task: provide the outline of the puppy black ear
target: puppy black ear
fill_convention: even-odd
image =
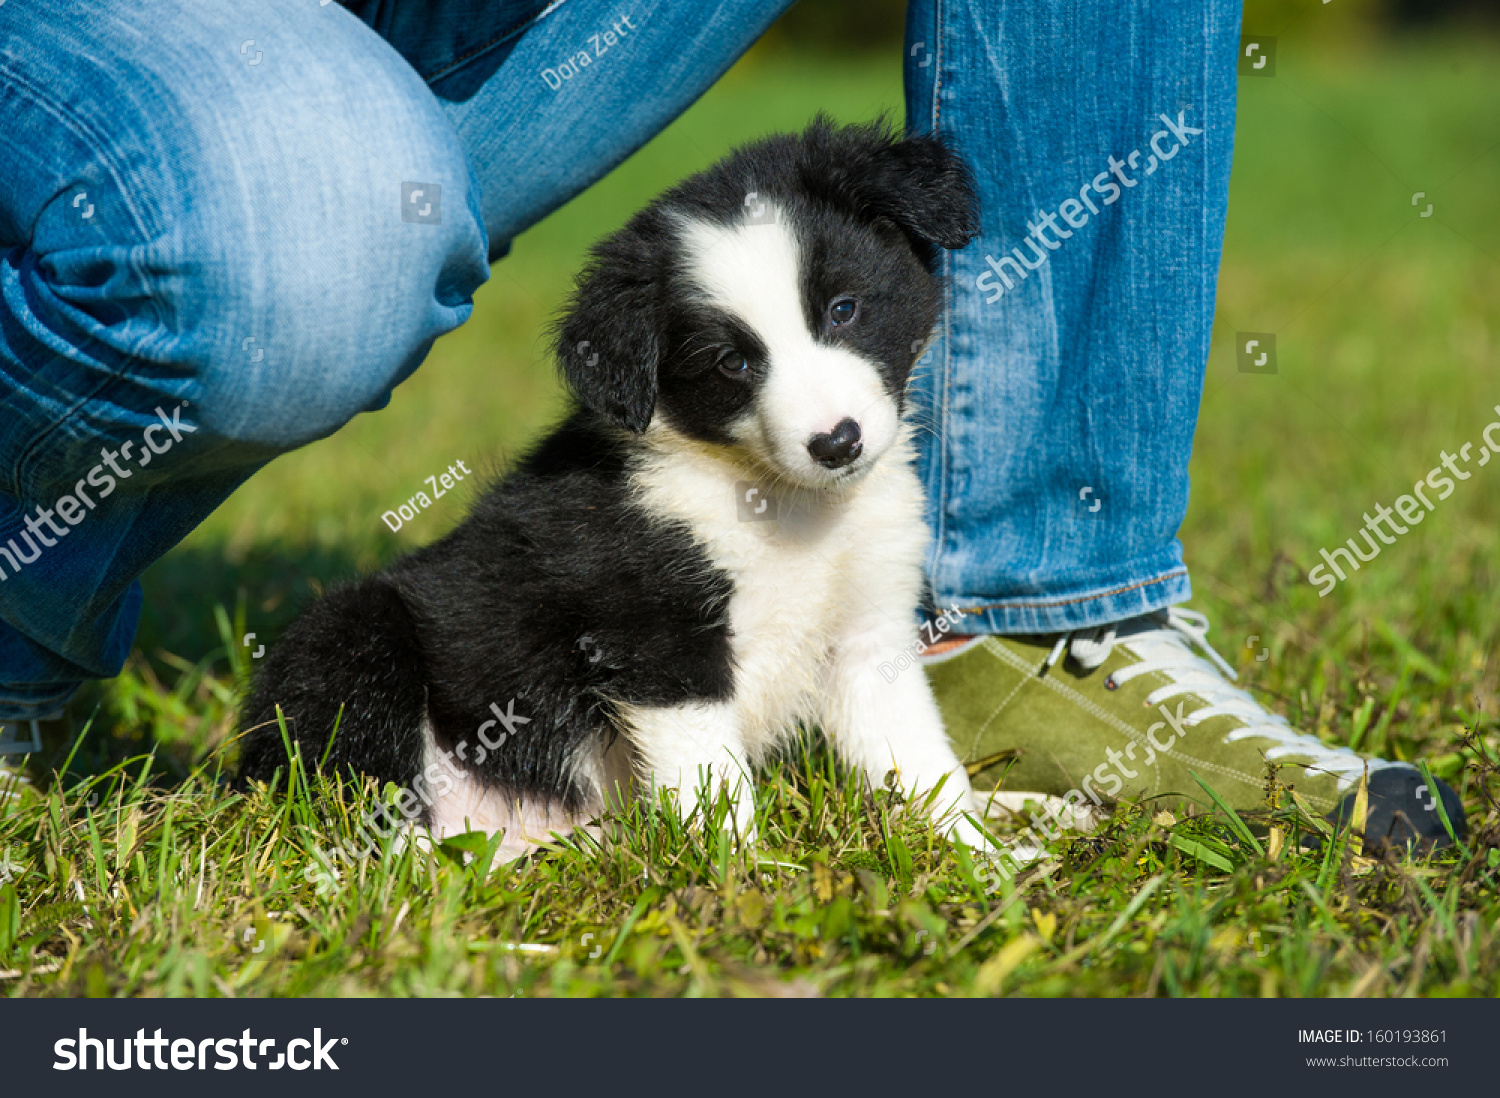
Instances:
[[[878,149],[871,158],[859,188],[868,210],[895,223],[911,237],[948,249],[963,248],[979,231],[977,193],[971,172],[963,160],[938,138],[915,134]]]
[[[581,404],[616,424],[638,433],[647,429],[656,403],[659,350],[659,310],[657,281],[644,244],[632,225],[594,248],[589,263],[579,277],[570,304],[554,329],[556,352],[566,384]]]
[[[831,190],[833,198],[852,207],[861,217],[882,218],[897,225],[921,252],[931,251],[933,245],[951,249],[964,247],[979,231],[977,192],[971,172],[965,162],[939,138],[929,135],[895,136],[885,119],[870,124],[838,127],[825,117],[818,117],[805,135],[814,178],[807,180],[814,190]]]

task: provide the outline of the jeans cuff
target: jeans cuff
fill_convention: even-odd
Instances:
[[[953,595],[937,598],[937,612],[956,607],[959,617],[952,631],[965,634],[1050,634],[1112,624],[1188,601],[1192,594],[1187,569],[1180,564],[1167,571],[1147,578],[1103,585],[1092,590],[1002,599]]]
[[[66,684],[51,683],[39,686],[0,684],[0,720],[13,721],[50,720],[59,715],[81,686],[82,682]]]

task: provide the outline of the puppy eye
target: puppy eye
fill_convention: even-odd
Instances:
[[[835,326],[842,326],[851,323],[855,318],[858,312],[858,302],[852,298],[839,298],[829,306],[829,316],[831,323]]]
[[[718,369],[725,375],[732,378],[742,377],[748,373],[749,367],[747,359],[742,355],[732,353],[724,356],[718,362]]]

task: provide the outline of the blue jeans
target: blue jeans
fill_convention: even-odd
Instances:
[[[1187,600],[1191,590],[1176,533],[1187,510],[1189,458],[1210,341],[1233,141],[1240,3],[1234,0],[1070,4],[1049,0],[915,0],[908,8],[906,95],[908,125],[945,134],[976,169],[980,181],[982,236],[946,260],[950,281],[945,333],[917,380],[924,445],[921,458],[934,536],[928,572],[936,605],[964,610],[963,633],[1046,633],[1112,622]]]
[[[687,108],[791,2],[787,0],[590,0],[315,4],[308,0],[62,0],[0,6],[0,506],[0,719],[54,710],[86,679],[118,674],[134,635],[142,593],[137,578],[266,462],[383,405],[440,336],[468,318],[473,293],[514,236],[603,175]],[[983,201],[984,236],[951,258],[948,320],[918,382],[934,531],[931,577],[936,601],[966,608],[970,630],[1045,631],[1103,622],[1183,600],[1189,592],[1175,533],[1187,505],[1186,469],[1208,344],[1232,138],[1237,3],[1128,3],[1096,18],[1059,3],[914,0],[910,8],[906,87],[910,125],[948,134],[977,170]],[[1121,180],[1119,199],[1088,189],[1098,173]],[[1095,210],[1085,225],[1068,200]]]

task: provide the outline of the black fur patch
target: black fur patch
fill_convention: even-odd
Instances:
[[[576,753],[603,744],[611,733],[605,700],[657,706],[728,697],[732,687],[727,608],[731,582],[711,566],[686,529],[648,514],[632,501],[624,484],[626,451],[617,433],[587,412],[572,417],[483,498],[471,516],[445,538],[397,563],[388,572],[334,591],[319,601],[290,629],[261,670],[241,721],[247,735],[242,775],[266,781],[286,761],[274,710],[279,704],[309,766],[322,757],[340,705],[345,707],[329,765],[409,786],[422,768],[420,727],[425,709],[432,715],[439,747],[477,742],[476,731],[498,708],[529,719],[475,774],[493,786],[573,808],[582,796],[569,777]]]

